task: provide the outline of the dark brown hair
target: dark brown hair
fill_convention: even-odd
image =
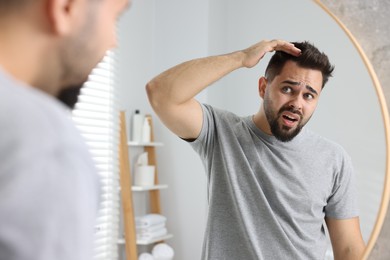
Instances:
[[[41,1],[39,0],[0,0],[0,13],[1,17],[0,18],[4,16],[16,13],[20,13],[21,10],[28,7],[32,4]]]
[[[330,64],[329,60],[326,54],[320,51],[312,44],[306,41],[302,42],[292,42],[295,46],[301,50],[301,55],[297,57],[282,51],[276,51],[274,55],[272,56],[266,69],[265,74],[268,80],[271,81],[278,75],[280,74],[286,62],[290,60],[297,63],[297,65],[303,68],[315,69],[321,71],[323,79],[322,84],[322,88],[324,87],[328,80],[332,75],[333,69],[334,71],[334,66]]]

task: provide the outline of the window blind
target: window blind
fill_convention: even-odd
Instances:
[[[119,141],[119,118],[118,95],[114,87],[115,83],[115,64],[114,52],[109,51],[103,59],[91,73],[87,81],[82,88],[78,101],[72,113],[72,117],[85,139],[95,162],[101,179],[102,191],[99,209],[95,231],[94,256],[96,260],[118,259],[118,246],[117,242],[118,238],[120,204],[119,189],[119,161],[118,157]]]

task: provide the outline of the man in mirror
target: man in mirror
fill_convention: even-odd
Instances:
[[[74,107],[80,89],[91,71],[103,57],[107,51],[116,45],[115,32],[116,20],[128,4],[127,0],[0,0],[0,182],[0,259],[15,260],[92,260],[94,231],[98,209],[100,185],[94,163],[83,139],[71,120],[69,107]]]
[[[359,259],[364,250],[364,243],[360,230],[354,174],[351,159],[341,146],[315,133],[304,127],[314,113],[323,88],[332,74],[333,68],[326,55],[308,42],[290,43],[282,40],[260,41],[246,49],[227,54],[196,59],[182,63],[158,75],[147,84],[147,92],[151,105],[164,124],[179,137],[189,142],[202,159],[208,180],[209,211],[202,259],[324,259],[327,246],[326,227],[329,231],[335,259]],[[201,104],[194,97],[217,80],[240,68],[251,68],[258,64],[265,53],[276,51],[258,83],[258,94],[263,100],[258,111],[252,116],[240,117],[231,112],[219,109],[207,104]]]

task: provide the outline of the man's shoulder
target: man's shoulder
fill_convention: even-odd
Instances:
[[[58,101],[53,97],[41,91],[29,86],[23,86],[23,84],[2,78],[0,78],[0,112],[0,130],[2,134],[1,143],[20,147],[38,147],[42,149],[49,146],[53,147],[53,145],[59,146],[63,144],[80,141],[79,134],[71,118],[71,113]]]
[[[240,116],[232,112],[225,109],[213,106],[213,105],[201,103],[202,106],[204,111],[211,115],[218,120],[238,121],[240,121],[243,119]]]
[[[58,100],[42,91],[29,86],[14,82],[6,81],[2,81],[0,89],[0,108],[3,113],[0,114],[0,123],[15,124],[13,125],[32,129],[34,125],[41,126],[41,128],[54,127],[59,124],[69,124],[70,113]]]
[[[330,138],[310,130],[311,129],[305,129],[305,132],[307,136],[311,141],[312,146],[316,148],[317,150],[322,151],[327,153],[331,153],[334,155],[344,156],[348,154],[347,153],[345,149],[341,144]]]

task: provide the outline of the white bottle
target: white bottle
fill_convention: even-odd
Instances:
[[[132,121],[132,125],[131,140],[134,142],[141,142],[142,138],[142,132],[144,117],[140,112],[139,110],[135,110],[135,113],[133,114]]]
[[[151,140],[151,129],[148,118],[144,118],[144,121],[142,129],[142,142],[145,143],[149,143]]]

